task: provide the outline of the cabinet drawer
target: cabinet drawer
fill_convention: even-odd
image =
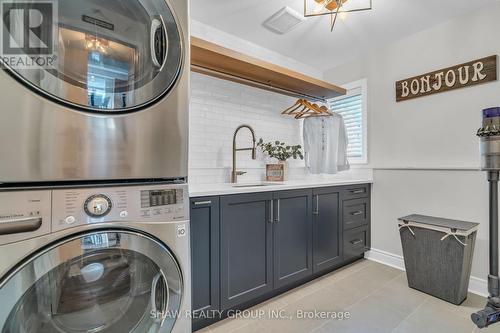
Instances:
[[[343,199],[352,199],[368,197],[369,195],[369,191],[370,185],[368,184],[364,184],[362,185],[354,185],[346,187],[343,190]]]
[[[344,232],[344,259],[348,259],[354,257],[360,256],[364,253],[369,250],[369,229],[366,225],[366,227],[362,227],[350,230]]]
[[[369,223],[369,216],[370,212],[369,205],[369,198],[360,199],[348,200],[343,201],[343,229],[347,230],[351,229],[365,225]]]

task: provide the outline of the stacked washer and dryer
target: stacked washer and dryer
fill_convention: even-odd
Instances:
[[[188,29],[188,2],[184,0],[60,0],[52,2],[54,9],[51,25],[54,35],[54,50],[56,64],[52,67],[5,67],[0,73],[1,110],[0,120],[0,332],[118,332],[191,332],[190,256],[189,237],[189,206],[187,181],[189,56]],[[3,28],[22,27],[26,15],[10,16],[8,23],[3,12]],[[32,1],[33,9],[41,1]]]

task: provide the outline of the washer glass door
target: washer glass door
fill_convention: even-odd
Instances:
[[[144,107],[165,95],[172,87],[178,78],[183,60],[182,39],[174,12],[165,0],[60,0],[52,2],[53,7],[47,7],[47,1],[43,3],[15,0],[3,7],[5,17],[3,30],[10,33],[10,47],[3,52],[12,52],[13,56],[3,58],[6,66],[18,79],[39,93],[58,102],[88,111],[110,112],[129,111]],[[27,29],[27,19],[30,24]]]
[[[118,332],[122,333],[133,332],[170,332],[179,314],[183,287],[181,272],[177,262],[165,247],[153,239],[141,234],[124,231],[109,231],[86,234],[64,241],[29,259],[0,284],[0,297],[2,304],[0,311],[1,332],[7,333],[30,332],[44,333],[65,332]]]

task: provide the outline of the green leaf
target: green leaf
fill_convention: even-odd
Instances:
[[[299,157],[303,160],[303,157],[300,145],[292,146],[288,145],[284,142],[279,141],[271,142],[264,142],[263,138],[260,138],[257,144],[261,149],[265,153],[271,158],[275,158],[281,161],[285,161],[291,158],[296,159]]]

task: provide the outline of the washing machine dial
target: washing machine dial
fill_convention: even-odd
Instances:
[[[112,203],[110,199],[106,196],[102,194],[97,194],[99,195],[94,195],[90,197],[86,200],[84,205],[84,209],[87,215],[91,217],[97,218],[106,216],[110,212],[112,207]]]

